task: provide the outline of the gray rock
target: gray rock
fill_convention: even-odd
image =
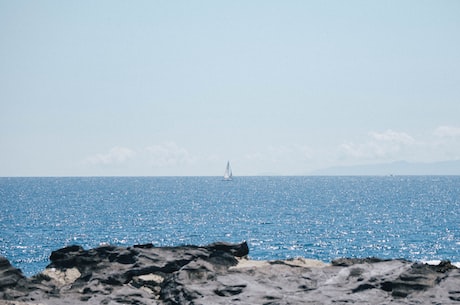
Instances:
[[[30,278],[25,277],[4,258],[0,258],[0,305],[31,304],[53,305],[64,304],[254,304],[458,304],[460,300],[460,271],[446,260],[437,266],[433,266],[401,260],[383,260],[375,258],[351,259],[346,258],[335,260],[330,264],[304,259],[268,261],[253,261],[245,259],[250,251],[246,243],[232,244],[218,242],[205,246],[155,247],[150,244],[127,247],[107,246],[86,250],[79,246],[71,246],[53,252],[50,258],[51,262],[43,272]]]
[[[0,291],[2,291],[10,287],[13,287],[17,285],[17,283],[25,279],[20,269],[14,268],[6,258],[0,256]]]

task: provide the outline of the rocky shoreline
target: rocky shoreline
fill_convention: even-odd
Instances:
[[[149,244],[126,247],[104,246],[88,250],[74,245],[52,252],[49,264],[44,271],[32,277],[26,278],[19,269],[14,268],[6,258],[0,256],[0,305],[39,304],[48,305],[63,304],[254,304],[460,304],[460,270],[446,260],[436,266],[401,260],[383,260],[375,258],[353,259],[336,259],[329,264],[301,258],[289,260],[263,261],[246,260],[249,251],[247,243],[233,244],[219,242],[204,246],[158,247]]]

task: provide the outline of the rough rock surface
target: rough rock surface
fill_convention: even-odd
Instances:
[[[382,260],[374,258],[358,259],[338,259],[329,264],[301,258],[281,261],[252,261],[245,258],[249,252],[247,244],[214,243],[207,246],[155,247],[151,244],[128,247],[105,246],[85,251],[81,246],[71,246],[53,252],[50,257],[51,263],[43,272],[30,278],[25,277],[4,258],[0,257],[0,305],[41,304],[45,305],[62,304],[391,304],[460,304],[460,270],[446,261],[434,266],[401,260]]]

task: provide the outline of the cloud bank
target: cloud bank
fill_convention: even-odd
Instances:
[[[361,139],[339,143],[333,143],[329,146],[313,145],[299,143],[269,144],[265,149],[251,152],[242,147],[225,155],[217,150],[208,152],[208,154],[196,154],[172,141],[150,145],[139,148],[133,148],[122,146],[115,146],[105,152],[95,154],[85,159],[88,170],[99,169],[100,174],[111,174],[110,170],[116,169],[112,173],[143,175],[219,175],[221,168],[229,158],[239,175],[280,174],[278,175],[307,174],[313,171],[335,166],[364,165],[369,164],[401,161],[414,162],[435,162],[453,160],[460,160],[460,127],[454,126],[442,125],[427,132],[415,135],[405,131],[390,129],[379,131],[369,131]]]
[[[460,159],[460,128],[453,126],[440,126],[427,134],[423,134],[416,137],[404,131],[396,131],[389,129],[382,132],[369,131],[367,140],[360,142],[348,142],[342,143],[339,147],[343,159],[354,159],[355,163],[361,162],[366,163],[370,162],[393,161],[405,160],[407,161],[428,162]]]
[[[85,163],[96,165],[104,165],[121,164],[126,162],[131,159],[136,155],[135,151],[129,148],[118,146],[111,148],[108,152],[104,153],[100,153],[90,157],[86,158]]]
[[[180,165],[189,164],[193,163],[195,159],[185,148],[179,146],[173,142],[168,142],[162,144],[149,146],[143,149],[143,154],[147,157],[149,165],[156,167],[167,167]]]
[[[173,167],[183,165],[192,164],[196,158],[191,155],[188,150],[180,146],[173,142],[164,143],[153,145],[138,149],[120,146],[116,146],[108,150],[108,152],[100,153],[90,156],[85,159],[84,163],[95,166],[123,166],[143,166],[147,165],[151,167]]]
[[[460,137],[460,127],[446,126],[439,126],[439,127],[435,129],[433,133],[435,136],[443,138],[444,137]]]
[[[369,160],[372,159],[378,159],[378,160],[397,157],[400,152],[409,147],[417,145],[417,141],[411,136],[405,132],[399,132],[389,129],[383,132],[369,132],[367,136],[371,137],[364,143],[358,143],[348,142],[340,145],[340,151],[344,153],[347,156],[357,159]]]

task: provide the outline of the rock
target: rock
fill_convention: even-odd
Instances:
[[[368,257],[370,258],[341,258],[333,260],[331,263],[334,266],[350,266],[355,264],[372,263],[377,263],[379,262],[390,261],[378,258],[372,257]]]
[[[236,257],[244,257],[248,255],[249,253],[249,248],[246,241],[240,244],[234,244],[222,242],[219,242],[213,243],[207,246],[208,249],[217,251],[221,251],[225,253],[228,253]]]
[[[34,289],[30,287],[28,279],[23,275],[21,270],[16,268],[11,265],[9,261],[5,258],[0,256],[0,300],[7,300],[12,302],[8,302],[14,305],[13,301],[26,296]]]
[[[2,291],[10,287],[13,287],[17,285],[17,283],[25,279],[24,275],[22,273],[20,269],[14,268],[6,258],[0,256],[0,291]]]
[[[447,277],[447,273],[449,270],[458,269],[448,261],[443,261],[438,265],[434,266],[432,265],[416,263],[412,264],[410,269],[400,274],[396,280],[382,283],[382,289],[386,291],[391,291],[393,296],[400,297],[405,297],[414,292],[426,290],[435,286]]]
[[[79,277],[80,279],[81,274],[77,268],[73,267],[73,268],[64,269],[60,270],[55,268],[48,268],[44,271],[42,272],[42,276],[48,277],[56,282],[58,286],[64,286],[73,284]]]
[[[40,304],[47,305],[70,304],[149,304],[320,304],[455,304],[460,302],[460,271],[447,260],[435,266],[400,260],[384,260],[376,258],[346,258],[334,260],[331,264],[301,258],[270,261],[254,261],[246,259],[249,252],[247,243],[233,244],[219,242],[204,246],[156,247],[150,244],[127,247],[104,246],[87,250],[79,246],[71,246],[53,252],[50,258],[51,262],[43,272],[30,278],[25,277],[4,258],[0,259],[0,305],[19,305]]]

